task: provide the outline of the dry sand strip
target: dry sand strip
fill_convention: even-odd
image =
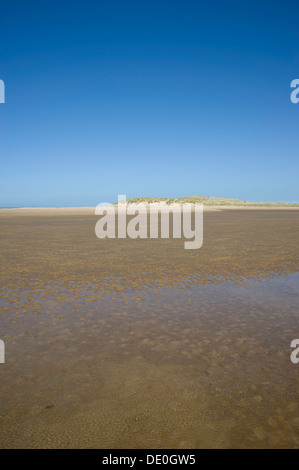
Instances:
[[[35,216],[62,216],[87,215],[95,215],[96,207],[63,207],[59,208],[51,207],[38,207],[34,208],[18,208],[0,209],[0,216]],[[172,209],[171,205],[161,204],[146,204],[147,210],[164,212]],[[138,210],[145,205],[135,204],[127,204],[126,209],[130,208],[130,210]],[[111,205],[113,206],[101,206],[102,210],[114,207],[117,213],[121,210],[122,213],[126,206],[119,207]],[[204,211],[218,211],[218,207],[204,206]]]
[[[52,216],[85,215],[95,215],[96,207],[26,207],[22,208],[6,208],[0,209],[0,216]],[[253,210],[267,210],[298,211],[299,207],[290,206],[292,207],[278,206],[239,206],[227,205],[229,206],[221,205],[216,206],[208,205],[203,205],[204,212],[211,212],[231,210],[244,210],[248,211]],[[171,209],[171,205],[152,203],[150,204],[146,204],[148,209],[163,211]],[[136,209],[140,208],[140,204],[127,204],[127,208]]]
[[[79,215],[95,215],[95,207],[32,207],[25,207],[23,208],[10,208],[0,209],[0,216],[12,216],[16,215],[31,216],[56,216]]]
[[[219,211],[226,210],[268,210],[272,211],[273,210],[279,210],[288,211],[292,210],[297,211],[299,210],[299,204],[298,207],[290,206],[290,207],[278,205],[264,206],[235,206],[231,205],[225,206],[205,206],[204,204],[204,210],[215,210]]]

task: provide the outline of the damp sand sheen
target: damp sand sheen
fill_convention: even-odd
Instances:
[[[200,250],[184,250],[181,239],[97,239],[94,228],[97,219],[92,208],[0,210],[0,272],[1,278],[0,337],[5,343],[5,364],[0,364],[0,448],[159,448],[199,449],[204,448],[299,448],[299,365],[290,361],[290,342],[299,336],[299,217],[297,208],[243,208],[223,207],[204,211],[204,242]]]

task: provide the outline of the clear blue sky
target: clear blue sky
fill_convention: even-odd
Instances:
[[[129,1],[11,1],[0,3],[0,77],[6,84],[6,104],[0,104],[0,206],[34,206],[95,205],[103,201],[114,202],[118,195],[178,197],[188,195],[205,195],[257,200],[299,202],[298,165],[299,106],[290,102],[290,82],[299,76],[299,6],[297,0],[247,1]]]

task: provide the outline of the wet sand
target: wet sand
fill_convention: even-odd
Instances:
[[[1,279],[0,338],[6,342],[6,364],[0,364],[0,447],[87,448],[299,448],[299,400],[298,383],[299,365],[290,361],[290,341],[299,337],[298,254],[299,230],[299,211],[294,209],[225,209],[204,211],[204,246],[198,250],[183,250],[184,239],[100,240],[95,236],[94,227],[98,218],[89,208],[79,210],[0,210],[0,273]]]

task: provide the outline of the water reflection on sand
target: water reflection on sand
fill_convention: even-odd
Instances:
[[[295,252],[290,243],[281,248],[279,262],[266,254],[263,260],[244,253],[233,269],[215,269],[216,256],[201,270],[188,254],[178,254],[184,258],[164,264],[163,275],[157,275],[157,259],[152,269],[143,261],[151,275],[139,270],[138,260],[128,278],[125,265],[119,268],[103,266],[102,275],[97,276],[91,261],[91,274],[67,254],[64,276],[44,275],[46,259],[39,258],[34,269],[33,250],[24,243],[33,269],[27,271],[27,263],[7,249],[3,254],[18,264],[7,268],[2,274],[0,327],[6,347],[6,364],[0,366],[1,394],[0,447],[83,447],[132,448],[299,447],[298,366],[290,361],[290,341],[299,336],[299,299]],[[211,237],[217,234],[210,225]],[[275,221],[271,218],[269,232]],[[57,271],[63,268],[57,263]]]

